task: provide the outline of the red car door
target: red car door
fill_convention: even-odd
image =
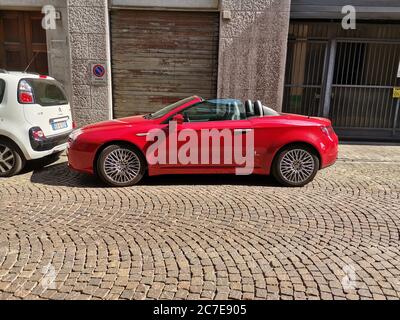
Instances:
[[[169,171],[167,173],[230,173],[235,172],[236,168],[247,165],[254,166],[251,162],[254,152],[254,132],[251,122],[247,120],[241,105],[232,104],[232,100],[215,100],[215,104],[208,101],[203,102],[182,111],[185,122],[179,124],[170,122],[168,133],[170,139],[168,139],[168,145],[175,144],[172,148],[168,148],[168,159],[174,161],[169,161],[164,165],[160,165],[160,169]],[[171,152],[174,153],[171,158]]]

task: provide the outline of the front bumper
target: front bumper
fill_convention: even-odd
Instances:
[[[69,168],[82,173],[94,174],[94,170],[93,165],[97,148],[97,146],[89,143],[85,143],[69,140],[68,145],[67,151],[68,163]]]

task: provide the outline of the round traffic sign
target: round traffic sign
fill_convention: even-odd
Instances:
[[[97,64],[99,65],[94,65],[93,68],[93,72],[94,76],[99,77],[99,78],[104,76],[105,72],[105,70],[104,66]]]

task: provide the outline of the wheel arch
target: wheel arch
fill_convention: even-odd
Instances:
[[[4,135],[0,134],[0,141],[6,141],[14,146],[21,157],[22,157],[23,161],[26,161],[26,157],[24,153],[18,144],[12,139],[11,138]]]
[[[128,146],[133,148],[142,156],[146,166],[146,170],[147,170],[148,164],[145,156],[140,148],[135,144],[129,141],[123,140],[113,140],[105,143],[100,146],[97,150],[95,154],[95,156],[93,160],[93,171],[97,176],[97,162],[100,155],[103,150],[112,145]]]
[[[308,142],[302,141],[294,141],[296,142],[291,142],[284,145],[278,149],[275,153],[273,157],[273,161],[271,163],[271,170],[274,166],[274,164],[280,153],[285,149],[290,147],[299,146],[307,147],[309,149],[314,152],[314,153],[318,158],[319,162],[319,166],[318,170],[322,169],[321,168],[322,162],[322,158],[320,153],[316,147],[312,144]]]

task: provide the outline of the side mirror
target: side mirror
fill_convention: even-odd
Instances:
[[[183,124],[184,120],[184,118],[182,114],[176,114],[172,119],[172,121],[174,121],[178,124]]]

